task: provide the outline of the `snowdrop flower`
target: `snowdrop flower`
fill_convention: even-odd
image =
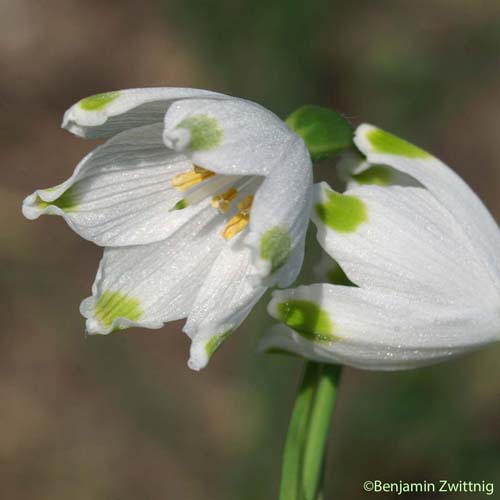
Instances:
[[[500,230],[481,201],[457,175],[439,160],[413,145],[370,125],[361,125],[355,133],[355,144],[367,160],[351,171],[350,188],[341,195],[324,183],[316,185],[313,217],[320,245],[339,264],[356,287],[323,283],[275,292],[268,311],[283,323],[274,328],[271,334],[262,340],[261,348],[287,350],[321,362],[341,363],[364,369],[391,370],[412,368],[441,361],[500,339]],[[410,187],[404,177],[411,176]]]
[[[63,127],[83,138],[110,138],[83,159],[68,180],[53,188],[37,190],[25,199],[22,213],[31,220],[43,214],[58,214],[82,237],[106,247],[90,297],[81,303],[88,333],[105,334],[133,326],[159,329],[165,322],[187,318],[184,330],[192,339],[189,367],[196,369],[204,367],[215,350],[239,326],[269,285],[289,286],[298,274],[303,259],[305,234],[312,200],[312,177],[310,157],[303,140],[271,112],[252,102],[202,90],[167,88],[116,91],[89,97],[73,105],[64,116]]]

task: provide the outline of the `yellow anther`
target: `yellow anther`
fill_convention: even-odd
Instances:
[[[252,204],[254,196],[250,195],[245,197],[238,205],[240,211],[228,221],[223,231],[222,232],[222,236],[227,240],[231,239],[238,234],[248,225],[250,217],[250,211]]]
[[[216,173],[199,166],[195,165],[193,166],[194,172],[201,174],[207,174],[210,176],[216,175],[214,174]]]
[[[248,225],[249,221],[249,214],[245,215],[238,213],[233,217],[229,220],[222,232],[222,236],[227,240],[229,240],[239,233]]]
[[[249,214],[253,202],[254,196],[255,195],[248,195],[239,202],[238,207],[240,209],[240,213]]]
[[[211,201],[211,206],[217,209],[222,213],[225,213],[230,208],[232,201],[237,197],[238,192],[235,188],[231,188],[221,194],[214,196]]]
[[[180,173],[173,177],[171,183],[174,187],[180,191],[185,191],[197,184],[212,176],[217,175],[213,172],[198,166],[194,166],[193,171]]]

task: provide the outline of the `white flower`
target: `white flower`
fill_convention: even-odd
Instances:
[[[83,159],[68,180],[53,188],[38,190],[24,200],[23,214],[32,220],[43,214],[61,215],[73,230],[85,238],[106,247],[90,297],[80,304],[88,332],[105,334],[132,326],[159,328],[166,322],[187,317],[184,330],[192,339],[190,367],[201,369],[219,345],[244,319],[267,288],[272,285],[289,286],[298,274],[303,259],[305,234],[312,200],[312,177],[310,157],[304,142],[271,112],[252,102],[200,90],[167,88],[127,90],[102,94],[81,100],[66,112],[62,126],[84,138],[111,138]]]
[[[500,230],[481,201],[459,177],[439,160],[415,146],[372,126],[362,125],[356,130],[355,143],[367,161],[353,172],[350,188],[343,194],[337,193],[324,183],[315,186],[315,202],[313,219],[318,229],[318,240],[326,252],[339,263],[356,287],[327,284],[316,284],[275,292],[268,311],[294,330],[280,324],[261,343],[263,349],[285,349],[318,361],[340,363],[367,369],[389,370],[412,368],[444,360],[450,357],[500,340]],[[404,185],[404,176],[411,176],[411,186]]]

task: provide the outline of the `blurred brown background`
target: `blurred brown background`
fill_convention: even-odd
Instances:
[[[34,223],[21,218],[21,199],[36,188],[55,185],[70,175],[77,161],[94,146],[58,129],[65,108],[86,95],[119,88],[166,85],[208,88],[254,99],[284,116],[303,103],[335,106],[356,123],[368,120],[410,139],[440,156],[468,181],[500,220],[500,139],[500,4],[497,0],[351,1],[255,0],[251,2],[176,0],[123,1],[71,0],[0,0],[1,206],[1,283],[2,303],[0,347],[0,498],[15,500],[144,500],[276,499],[281,450],[301,364],[295,360],[253,353],[260,330],[258,313],[216,355],[207,369],[198,374],[187,369],[188,342],[177,323],[156,333],[138,330],[107,337],[84,338],[84,325],[77,304],[89,293],[101,251],[75,235],[57,218],[45,217]],[[363,498],[363,480],[422,481],[497,480],[496,497],[500,499],[500,345],[446,364],[412,372],[385,374],[345,370],[331,443],[325,500]]]

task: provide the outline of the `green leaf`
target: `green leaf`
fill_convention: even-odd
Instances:
[[[324,159],[332,155],[340,152],[353,146],[353,128],[346,119],[334,110],[317,106],[310,105],[306,105],[293,112],[286,120],[287,125],[304,140],[308,148],[313,161]]]

